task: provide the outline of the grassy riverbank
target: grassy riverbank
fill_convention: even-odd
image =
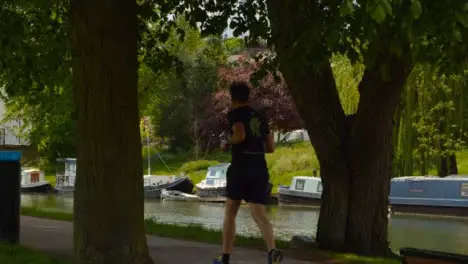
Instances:
[[[285,185],[289,185],[291,181],[292,177],[301,175],[306,176],[312,176],[314,169],[319,169],[319,164],[314,150],[309,142],[303,142],[300,143],[277,146],[275,153],[267,154],[267,160],[272,182],[276,188],[279,184]],[[204,179],[206,174],[206,169],[210,166],[220,163],[230,161],[230,153],[215,152],[206,155],[203,159],[197,160],[193,160],[193,154],[189,153],[175,155],[173,154],[161,154],[167,165],[173,173],[177,173],[184,172],[189,175],[196,184]],[[468,174],[468,150],[457,152],[457,158],[459,174]],[[168,174],[168,170],[161,160],[157,156],[152,158],[151,166],[152,170],[152,174]],[[431,170],[430,175],[437,175],[437,170]],[[275,193],[277,188],[272,189]],[[145,162],[145,170],[147,165]]]
[[[275,186],[279,184],[289,185],[293,176],[304,175],[304,176],[313,175],[313,170],[319,168],[319,164],[316,158],[314,150],[308,142],[292,144],[277,147],[275,153],[269,154],[267,156],[268,165],[272,181]],[[208,154],[199,160],[193,160],[193,154],[189,153],[175,155],[173,154],[160,154],[172,172],[173,173],[179,173],[183,172],[189,175],[196,184],[206,177],[206,169],[210,166],[220,163],[226,162],[230,162],[230,154],[223,152],[214,152]],[[168,174],[168,170],[159,158],[154,156],[151,163],[152,174]],[[144,165],[146,170],[146,162]]]
[[[59,261],[37,251],[29,249],[24,247],[18,246],[13,246],[4,244],[0,244],[0,263],[5,264],[70,264],[67,262]]]
[[[177,239],[219,244],[222,237],[221,232],[217,230],[207,229],[199,225],[191,225],[183,226],[156,222],[152,220],[146,220],[146,232],[149,234],[162,237],[169,237]],[[288,255],[312,261],[319,261],[331,259],[340,260],[344,263],[369,263],[392,264],[400,263],[399,260],[391,259],[382,259],[362,257],[351,254],[339,254],[321,251],[317,249],[309,249],[306,251],[301,251],[292,249],[290,243],[287,241],[278,240],[277,247],[285,250]],[[30,207],[22,207],[21,210],[22,215],[66,221],[72,221],[73,215],[69,213],[62,212],[46,211]],[[264,244],[261,238],[253,237],[238,236],[236,240],[236,245],[240,247],[263,249]]]
[[[268,165],[271,177],[271,180],[274,185],[273,191],[276,192],[278,184],[289,185],[293,176],[312,176],[314,169],[318,169],[319,165],[314,150],[309,142],[293,144],[283,145],[277,147],[275,153],[267,155]],[[177,154],[165,153],[161,153],[162,158],[171,171],[169,171],[159,157],[156,154],[151,160],[151,174],[160,175],[179,174],[183,172],[190,176],[194,183],[198,183],[205,178],[207,168],[217,164],[230,161],[230,154],[225,152],[214,152],[207,154],[198,160],[194,160],[193,153],[183,153]],[[457,158],[459,174],[468,174],[468,150],[457,152]],[[46,177],[55,187],[55,181],[54,170],[46,172]],[[147,163],[145,160],[144,169],[146,175]],[[429,174],[436,175],[437,171],[433,170]]]

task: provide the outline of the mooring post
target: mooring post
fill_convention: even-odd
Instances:
[[[14,244],[19,244],[20,224],[20,203],[21,173],[21,152],[15,151],[0,151],[0,242],[6,242]]]

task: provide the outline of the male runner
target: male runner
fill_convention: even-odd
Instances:
[[[284,256],[275,248],[275,244],[272,226],[267,216],[265,208],[269,193],[269,174],[265,157],[265,153],[272,153],[274,150],[274,144],[273,137],[270,133],[266,118],[250,107],[248,104],[250,89],[247,84],[240,82],[234,82],[230,88],[232,108],[228,115],[229,126],[231,130],[229,142],[222,142],[222,147],[225,151],[231,145],[232,159],[231,164],[227,173],[227,199],[225,211],[223,230],[223,252],[222,256],[212,262],[215,264],[229,264],[235,238],[235,225],[236,217],[241,201],[244,200],[249,203],[252,217],[263,235],[268,251],[268,264],[280,264]]]

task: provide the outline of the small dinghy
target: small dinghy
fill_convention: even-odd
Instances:
[[[162,190],[161,191],[161,198],[162,200],[179,201],[198,201],[201,199],[198,196],[185,193],[178,191],[173,191],[164,189]]]
[[[22,179],[21,180],[21,192],[26,193],[51,193],[55,192],[55,188],[51,185],[49,181],[45,180],[44,174],[45,173],[41,171],[36,169],[28,169],[22,171],[21,174]]]

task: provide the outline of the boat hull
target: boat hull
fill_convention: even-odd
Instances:
[[[161,189],[157,187],[146,187],[145,185],[144,190],[144,198],[147,199],[160,199],[161,197]]]
[[[197,187],[197,195],[200,197],[226,197],[226,187],[213,187],[203,188]]]
[[[278,200],[279,204],[298,205],[319,206],[321,201],[321,193],[317,193],[305,192],[294,190],[288,189],[290,188],[286,186],[284,187],[280,187],[278,190]]]
[[[177,191],[171,191],[163,190],[161,193],[161,199],[169,201],[198,201],[201,199],[198,196],[184,193]]]
[[[164,189],[168,191],[177,191],[190,194],[194,191],[193,190],[194,185],[192,181],[189,177],[182,177],[170,183],[154,186],[145,186],[144,189],[144,197],[147,199],[160,199],[161,197],[161,191]]]
[[[226,187],[205,187],[198,185],[197,188],[197,195],[200,197],[205,198],[226,197],[227,195]],[[268,188],[269,197],[267,201],[267,204],[277,204],[278,200],[276,196],[272,196],[271,193],[273,186],[270,182]]]
[[[468,207],[440,206],[417,205],[399,204],[390,204],[392,213],[414,214],[435,215],[447,216],[464,217],[468,217]]]
[[[189,194],[193,193],[194,184],[192,180],[188,177],[183,177],[179,179],[178,179],[171,183],[158,186],[159,190],[165,189],[169,191],[178,191]]]
[[[62,195],[73,195],[74,193],[74,187],[72,186],[64,187],[66,186],[56,186],[55,189],[57,193],[57,194]]]
[[[455,176],[441,177],[413,176],[393,178],[391,181],[391,186],[389,198],[389,203],[393,213],[399,213],[433,215],[468,217],[468,177]]]
[[[288,194],[278,194],[278,200],[279,204],[288,205],[299,205],[316,206],[320,206],[321,200],[320,198],[316,198],[299,196]]]
[[[55,193],[56,191],[55,189],[50,183],[46,182],[41,182],[43,183],[39,183],[24,185],[21,186],[21,192],[24,193]]]

